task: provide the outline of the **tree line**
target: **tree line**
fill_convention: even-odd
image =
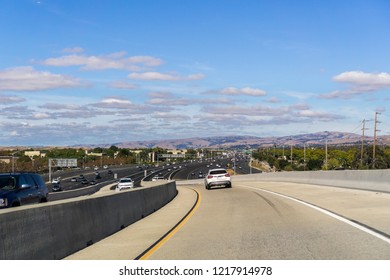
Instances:
[[[114,145],[113,145],[108,148],[97,147],[88,151],[87,154],[85,149],[67,148],[55,148],[48,150],[40,151],[46,155],[44,157],[36,156],[31,157],[25,155],[25,151],[31,151],[34,149],[20,150],[16,151],[12,150],[0,150],[0,156],[7,158],[11,161],[8,163],[4,160],[0,162],[0,172],[11,172],[13,168],[15,171],[38,172],[48,172],[48,159],[61,158],[68,158],[77,159],[78,167],[83,168],[91,168],[95,166],[108,165],[123,165],[132,164],[151,163],[151,153],[160,154],[169,154],[170,152],[166,149],[158,147],[154,148],[147,148],[136,150],[125,148],[120,148]],[[192,156],[198,152],[191,149],[186,151],[189,156]],[[97,154],[101,154],[103,156],[95,155]],[[13,155],[13,160],[10,156]]]
[[[275,171],[324,170],[347,169],[383,169],[390,168],[390,147],[386,146],[376,146],[374,159],[373,154],[373,146],[369,145],[365,146],[362,153],[361,146],[356,146],[328,146],[328,148],[316,146],[310,147],[295,147],[289,148],[271,147],[259,148],[253,152],[253,158],[259,161],[266,161]]]

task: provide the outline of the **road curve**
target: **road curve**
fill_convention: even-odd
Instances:
[[[240,260],[274,259],[278,260],[295,259],[357,259],[390,259],[390,253],[390,194],[379,193],[356,190],[287,183],[257,182],[244,182],[234,181],[233,188],[205,190],[201,180],[195,183],[187,182],[177,188],[186,202],[182,203],[179,196],[165,208],[118,233],[117,239],[118,245],[115,245],[115,236],[111,236],[110,242],[104,240],[70,257],[74,259],[134,259],[160,239],[184,217],[196,202],[196,191],[199,195],[201,201],[191,217],[173,234],[157,248],[153,248],[147,259],[176,259],[187,260],[191,259],[210,260],[236,259]],[[93,252],[93,250],[100,247],[111,252],[111,255]],[[129,241],[124,245],[125,235]]]

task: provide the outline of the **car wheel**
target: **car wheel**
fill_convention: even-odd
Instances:
[[[13,202],[11,205],[11,207],[17,207],[22,205],[20,203],[16,201],[17,202]]]

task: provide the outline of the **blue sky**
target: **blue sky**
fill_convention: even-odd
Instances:
[[[281,136],[324,131],[338,131],[360,133],[362,119],[373,120],[376,111],[380,112],[379,135],[390,134],[390,35],[390,1],[369,0],[324,1],[208,0],[144,0],[80,1],[40,0],[0,0],[0,146],[15,145],[62,145],[116,143],[125,141],[169,139],[226,135]],[[366,135],[373,135],[373,121],[367,123]]]

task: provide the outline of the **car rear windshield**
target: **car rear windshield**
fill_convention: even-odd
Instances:
[[[11,190],[16,188],[17,182],[17,177],[9,176],[0,176],[0,189],[7,190]]]
[[[125,179],[121,179],[120,182],[123,183],[132,182],[132,179],[128,178],[123,178]]]
[[[210,171],[210,175],[222,174],[226,174],[227,172],[228,171],[222,169],[220,170],[214,170]]]

